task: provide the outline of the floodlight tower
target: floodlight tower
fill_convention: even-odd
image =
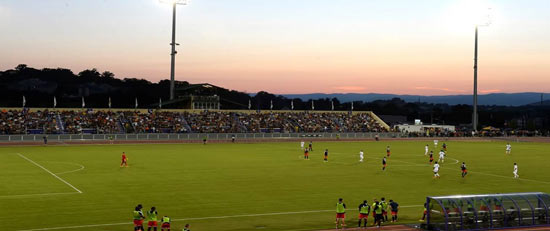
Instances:
[[[176,6],[179,5],[187,5],[188,0],[159,0],[160,2],[172,4],[172,39],[170,44],[171,46],[171,58],[170,79],[170,100],[173,100],[175,97],[175,64],[175,56],[177,52],[175,47],[180,44],[175,42],[176,34]]]
[[[477,66],[478,58],[478,27],[483,26],[489,26],[491,23],[490,19],[490,15],[486,16],[488,17],[487,22],[483,24],[476,24],[475,27],[475,35],[474,56],[474,74],[473,105],[473,114],[472,123],[473,131],[477,132],[478,122],[478,118],[477,107],[478,103],[477,82],[477,74],[478,64]],[[490,7],[489,10],[491,9]]]

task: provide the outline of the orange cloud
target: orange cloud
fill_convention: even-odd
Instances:
[[[338,87],[333,87],[333,89],[348,92],[361,92],[366,90],[366,88],[365,87],[355,86],[336,86]]]
[[[502,90],[498,89],[489,89],[487,90],[479,90],[480,93],[495,93],[502,92]]]
[[[446,88],[441,88],[431,87],[421,86],[417,86],[419,87],[414,87],[414,89],[421,90],[434,90],[448,92],[462,93],[466,91],[462,90]]]

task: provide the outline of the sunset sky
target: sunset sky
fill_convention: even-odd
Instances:
[[[386,93],[431,95],[472,94],[474,24],[487,22],[486,15],[490,15],[491,26],[480,27],[479,88],[481,93],[504,92],[550,92],[550,0],[456,0],[192,0],[187,6],[178,6],[177,33],[178,50],[176,72],[176,79],[197,83],[207,82],[227,88],[250,92],[264,90],[275,93]],[[75,73],[88,68],[112,71],[120,78],[127,77],[143,78],[153,81],[169,78],[171,25],[171,7],[156,0],[1,0],[0,5],[0,70],[11,69],[22,62],[36,68],[53,67],[71,68]]]

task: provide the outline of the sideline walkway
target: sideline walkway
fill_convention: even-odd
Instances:
[[[366,228],[366,229],[354,227],[351,227],[343,229],[332,229],[318,230],[321,231],[333,231],[337,230],[356,231],[373,231],[378,230],[391,231],[418,231],[422,229],[416,229],[408,226],[402,225],[388,225],[386,226],[381,226],[380,228],[374,227],[371,226]]]

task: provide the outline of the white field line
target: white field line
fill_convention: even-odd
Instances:
[[[29,194],[11,195],[4,195],[0,196],[0,199],[5,198],[19,198],[41,196],[46,196],[61,195],[76,194],[80,194],[77,192],[63,192],[59,193],[51,193],[33,194]]]
[[[336,210],[332,209],[330,210],[313,210],[305,211],[283,212],[270,213],[250,214],[233,215],[223,216],[199,217],[190,218],[186,218],[172,219],[172,221],[180,221],[201,220],[222,219],[233,218],[250,217],[271,216],[280,215],[301,214],[314,213],[333,212]],[[119,222],[121,223],[98,224],[71,226],[58,227],[42,228],[33,229],[19,230],[17,231],[39,231],[52,230],[73,229],[86,228],[101,227],[110,226],[127,225],[131,225],[131,222]],[[400,206],[400,208],[422,207],[422,205],[409,205],[407,206]]]
[[[69,173],[80,171],[86,168],[82,165],[77,163],[69,162],[64,162],[50,161],[46,161],[49,163],[55,163],[66,164],[80,167],[80,168],[72,170],[60,172],[59,173],[55,173],[56,175],[60,175],[64,174]]]
[[[59,180],[69,186],[73,189],[79,193],[82,193],[82,191],[77,188],[63,179],[52,172],[39,164],[30,159],[19,153],[16,154],[20,156],[20,157],[26,160],[39,167]]]

